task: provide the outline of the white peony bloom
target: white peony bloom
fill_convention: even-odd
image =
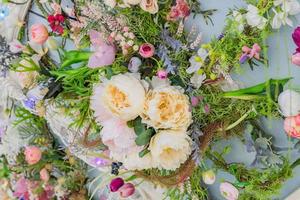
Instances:
[[[192,121],[192,115],[190,109],[190,105],[188,97],[180,90],[176,87],[171,86],[162,84],[162,85],[155,88],[149,91],[146,97],[144,106],[144,110],[141,116],[144,123],[148,124],[148,125],[157,129],[181,129],[186,130]]]
[[[278,99],[278,103],[280,107],[280,109],[282,113],[285,117],[295,116],[299,114],[300,112],[300,93],[299,93],[289,89],[284,91],[279,95]]]
[[[248,11],[245,16],[248,24],[253,27],[257,27],[259,29],[263,29],[265,26],[267,22],[267,19],[260,15],[259,16],[259,12],[258,8],[252,5],[248,5],[247,11]]]
[[[157,167],[156,162],[154,161],[151,153],[148,153],[142,157],[139,156],[139,152],[135,151],[137,152],[133,152],[129,153],[123,161],[123,164],[126,169],[133,170],[139,170],[155,168]]]
[[[132,74],[127,73],[113,76],[110,80],[107,80],[95,86],[93,94],[91,97],[91,108],[95,111],[94,115],[95,115],[97,121],[101,123],[103,121],[108,119],[112,117],[116,117],[125,121],[129,121],[134,119],[142,113],[145,100],[146,91],[142,84],[140,80]]]
[[[188,159],[191,153],[191,140],[185,131],[162,130],[152,137],[149,148],[154,161],[158,164],[158,168],[169,170],[175,170]]]
[[[189,59],[190,65],[190,66],[187,70],[186,69],[187,73],[191,74],[198,71],[203,65],[208,55],[208,53],[205,49],[201,48],[197,51],[197,54],[193,56]]]

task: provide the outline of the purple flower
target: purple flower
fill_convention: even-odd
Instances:
[[[243,54],[240,58],[240,63],[243,64],[249,59],[249,58],[247,54]]]
[[[110,184],[110,188],[111,192],[117,192],[124,184],[124,180],[122,178],[118,177],[118,178],[113,179]]]
[[[221,33],[218,37],[217,39],[220,40],[226,35],[223,33]]]
[[[35,110],[36,103],[36,99],[34,98],[29,98],[23,101],[25,107],[26,107],[33,110],[34,108]]]
[[[97,158],[99,157],[92,159],[92,161],[91,162],[98,167],[101,167],[109,165],[109,162],[106,160],[102,158]]]
[[[294,31],[292,35],[292,37],[294,41],[294,43],[297,45],[298,49],[297,47],[297,52],[300,52],[300,27],[297,27]]]

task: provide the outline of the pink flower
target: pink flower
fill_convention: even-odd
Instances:
[[[287,117],[284,122],[284,129],[289,136],[295,138],[300,139],[300,115],[295,116]]]
[[[298,66],[300,66],[300,53],[294,53],[296,54],[292,55],[292,63]]]
[[[252,48],[246,47],[248,46],[243,46],[242,49],[243,53],[241,57],[240,58],[240,63],[242,63],[243,64],[247,59],[251,59],[254,58],[258,60],[260,59],[260,55],[261,47],[256,43],[255,43]]]
[[[24,47],[24,45],[19,41],[15,39],[13,41],[9,43],[9,48],[12,53],[18,53],[23,51]]]
[[[15,191],[13,195],[16,197],[21,198],[22,196],[24,200],[29,200],[28,184],[26,179],[23,177],[22,177],[16,182],[14,190]]]
[[[114,62],[116,53],[115,47],[113,45],[107,44],[107,43],[103,41],[101,33],[98,32],[94,30],[91,30],[89,33],[90,39],[92,44],[91,48],[94,53],[90,58],[88,64],[89,67],[92,68],[102,67],[105,66],[110,65]]]
[[[162,79],[166,79],[168,74],[165,70],[159,70],[157,73],[158,78]]]
[[[47,170],[48,169],[43,168],[40,172],[40,176],[41,180],[45,181],[43,182],[48,182],[50,178],[50,176]]]
[[[292,35],[293,41],[294,39],[294,43],[296,44],[298,48],[295,50],[298,52],[300,52],[300,27],[297,27],[294,31]]]
[[[197,97],[193,96],[191,98],[191,103],[193,107],[196,107],[199,103],[199,99]]]
[[[135,186],[131,183],[127,183],[125,184],[119,189],[120,195],[122,198],[126,198],[134,194],[135,190]]]
[[[124,180],[122,178],[118,177],[119,178],[112,179],[112,180],[110,184],[110,188],[111,192],[117,192],[124,184]]]
[[[31,165],[35,164],[39,162],[42,156],[42,152],[41,151],[38,147],[33,146],[29,146],[25,148],[25,153],[24,151],[25,157],[25,159],[28,164]]]
[[[148,43],[145,43],[141,45],[139,50],[139,54],[143,57],[145,58],[149,58],[153,56],[155,51],[155,49],[153,45]]]
[[[169,13],[167,17],[167,19],[171,21],[175,21],[180,19],[188,17],[190,14],[190,8],[188,4],[185,0],[176,0],[176,5],[172,7],[170,12]]]
[[[228,200],[237,200],[239,195],[239,191],[231,184],[227,182],[225,182],[220,184],[220,191],[223,197]]]
[[[54,14],[56,15],[49,15],[47,19],[53,32],[58,33],[60,35],[62,35],[64,31],[64,27],[61,25],[64,23],[65,19],[63,15],[59,14]]]
[[[46,27],[42,24],[35,24],[31,26],[30,31],[30,37],[32,41],[36,43],[41,44],[45,43],[48,38],[48,31]]]

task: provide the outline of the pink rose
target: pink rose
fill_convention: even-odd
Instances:
[[[175,21],[180,19],[188,17],[190,14],[190,8],[188,4],[185,0],[176,0],[176,5],[171,7],[171,9],[167,17],[167,20],[171,21]]]
[[[43,168],[40,172],[40,176],[41,180],[45,181],[43,182],[48,182],[50,178],[50,176],[47,170],[48,169]]]
[[[122,198],[126,198],[134,194],[135,190],[135,188],[133,184],[131,183],[127,183],[125,184],[119,189],[120,195]]]
[[[284,122],[284,129],[288,135],[294,138],[296,138],[300,139],[300,115],[295,116],[287,117]]]
[[[139,54],[143,57],[145,58],[149,58],[153,56],[155,51],[155,49],[153,45],[148,43],[145,43],[141,45],[139,50]]]
[[[31,26],[30,31],[30,36],[32,41],[36,43],[41,44],[45,43],[48,38],[49,34],[48,36],[48,31],[46,27],[42,24],[35,24]]]
[[[42,152],[41,151],[38,147],[33,146],[29,146],[25,148],[25,153],[24,151],[25,157],[25,159],[28,164],[31,165],[35,164],[39,162],[42,156]]]
[[[238,189],[234,187],[231,183],[225,182],[220,184],[220,191],[223,197],[228,200],[237,200],[239,195],[239,193]]]
[[[165,70],[159,70],[157,73],[158,78],[162,79],[162,80],[167,78],[168,74]]]
[[[300,53],[297,53],[293,55],[292,58],[292,63],[298,66],[300,66]]]

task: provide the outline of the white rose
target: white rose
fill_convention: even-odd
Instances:
[[[153,89],[149,91],[146,97],[143,114],[141,115],[143,122],[157,129],[181,129],[186,130],[192,121],[192,115],[190,109],[189,100],[187,96],[181,91],[175,87],[167,85],[163,85]]]
[[[183,131],[168,130],[159,131],[159,132],[151,138],[149,149],[154,161],[157,162],[158,167],[168,170],[174,170],[180,167],[180,165],[186,161],[191,153],[191,146],[190,142],[191,140],[187,134]]]
[[[101,122],[112,117],[116,117],[125,121],[129,121],[134,119],[138,116],[143,112],[143,107],[146,93],[141,81],[132,74],[127,73],[125,74],[120,74],[112,77],[111,79],[99,84],[94,87],[94,91],[91,97],[91,107],[95,112],[96,121]]]
[[[140,0],[124,0],[123,2],[128,5],[137,5],[142,1]]]
[[[300,112],[300,93],[296,92],[292,90],[285,90],[279,95],[278,99],[278,103],[280,107],[280,109],[282,113],[285,117],[295,116],[299,114]]]
[[[152,14],[153,14],[157,13],[159,9],[158,6],[157,0],[141,0],[140,6],[143,10]]]

